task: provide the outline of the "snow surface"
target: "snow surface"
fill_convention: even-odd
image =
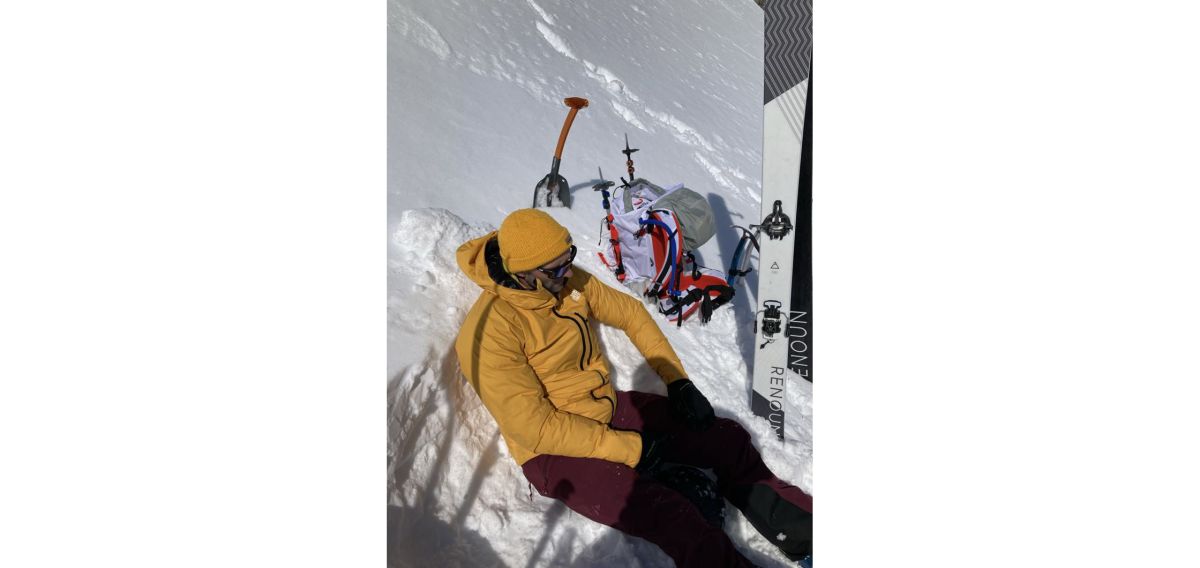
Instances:
[[[452,345],[460,323],[480,289],[458,270],[453,253],[462,242],[494,229],[509,211],[530,205],[535,183],[547,173],[566,109],[561,99],[581,95],[592,103],[577,116],[564,151],[561,173],[571,184],[574,206],[548,211],[571,230],[581,251],[576,263],[618,289],[624,289],[597,259],[602,213],[599,196],[591,190],[599,166],[610,181],[626,174],[621,150],[628,132],[638,174],[664,186],[681,182],[709,198],[719,227],[760,220],[762,94],[762,15],[753,1],[686,0],[635,5],[631,2],[390,0],[388,20],[389,77],[388,324],[388,505],[390,560],[404,566],[664,566],[671,562],[657,547],[579,516],[553,500],[533,494],[500,437],[493,419],[460,375]],[[655,316],[689,372],[721,416],[735,418],[749,429],[769,466],[783,478],[812,493],[811,384],[788,385],[786,443],[778,444],[765,421],[753,418],[748,406],[753,344],[754,276],[739,284],[734,304],[717,311],[708,326],[688,321],[681,329]],[[665,388],[621,331],[601,326],[600,339],[618,389],[665,393]],[[726,529],[743,554],[762,567],[791,565],[730,506]],[[724,229],[699,251],[700,264],[727,269],[738,234]]]

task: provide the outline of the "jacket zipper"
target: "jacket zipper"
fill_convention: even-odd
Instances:
[[[579,365],[581,371],[585,371],[584,362],[590,361],[594,352],[593,340],[587,318],[579,314],[569,314],[566,316],[558,313],[556,309],[551,308],[552,313],[559,318],[568,320],[575,324],[584,343],[583,354],[582,352]],[[615,415],[615,400],[607,396],[597,397],[594,392],[596,389],[604,387],[608,382],[600,371],[595,371],[601,380],[601,384],[595,389],[590,389],[589,394],[595,401],[604,400],[610,404],[614,417]]]
[[[594,340],[587,318],[579,314],[568,314],[580,318],[582,326],[586,331],[589,345],[589,350],[593,352],[588,358],[589,363],[594,353]],[[615,400],[607,396],[597,397],[593,391],[597,389],[593,389],[589,393],[593,399],[598,401],[602,399],[608,402],[612,409],[613,416],[615,417]],[[606,378],[599,371],[595,371],[601,379],[601,384],[597,388],[602,388],[609,383]]]
[[[578,317],[582,327],[586,333],[586,343],[587,353],[585,359],[589,364],[594,355],[594,340],[591,333],[590,326],[587,319],[580,314],[567,314],[572,317]]]
[[[584,343],[584,347],[581,353],[579,364],[580,371],[584,371],[585,369],[584,365],[585,357],[588,351],[588,344],[587,337],[578,320],[571,317],[564,316],[558,313],[556,309],[551,308],[552,313],[557,317],[570,321],[575,325],[583,343]]]

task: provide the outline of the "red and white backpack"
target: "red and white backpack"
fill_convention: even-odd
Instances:
[[[620,192],[620,196],[610,202],[605,188],[606,223],[609,235],[608,244],[599,257],[626,285],[657,301],[659,309],[669,320],[680,324],[699,310],[702,322],[708,322],[713,310],[730,301],[734,292],[722,271],[699,266],[695,261],[694,252],[715,234],[712,210],[704,197],[680,184],[664,189],[638,177]]]

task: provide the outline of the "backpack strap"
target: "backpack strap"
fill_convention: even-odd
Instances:
[[[648,232],[656,228],[661,230],[667,244],[667,250],[662,262],[656,267],[658,271],[651,287],[647,289],[647,295],[652,297],[659,296],[665,290],[670,297],[674,298],[680,295],[679,287],[680,273],[679,267],[682,256],[682,243],[677,231],[670,228],[660,217],[664,213],[672,216],[672,220],[677,223],[677,219],[670,210],[652,210],[647,212],[645,219],[639,219],[639,224]]]
[[[607,188],[602,190],[602,203],[606,213],[605,222],[609,230],[610,238],[610,243],[612,247],[616,266],[613,270],[619,281],[623,283],[626,278],[626,272],[624,268],[621,251],[619,236],[610,207],[610,196]],[[607,265],[603,255],[600,254],[601,260]]]
[[[710,321],[712,313],[718,308],[728,303],[735,294],[734,288],[721,284],[714,284],[703,288],[692,288],[685,294],[676,299],[671,307],[665,310],[660,307],[660,312],[668,317],[677,316],[676,322],[678,326],[699,307],[701,314],[701,323],[705,324]]]

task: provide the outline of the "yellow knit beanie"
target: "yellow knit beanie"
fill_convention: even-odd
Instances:
[[[525,272],[540,267],[566,252],[573,242],[568,230],[547,213],[537,209],[520,209],[508,215],[501,224],[498,233],[498,240],[501,256],[506,270],[511,273]]]

